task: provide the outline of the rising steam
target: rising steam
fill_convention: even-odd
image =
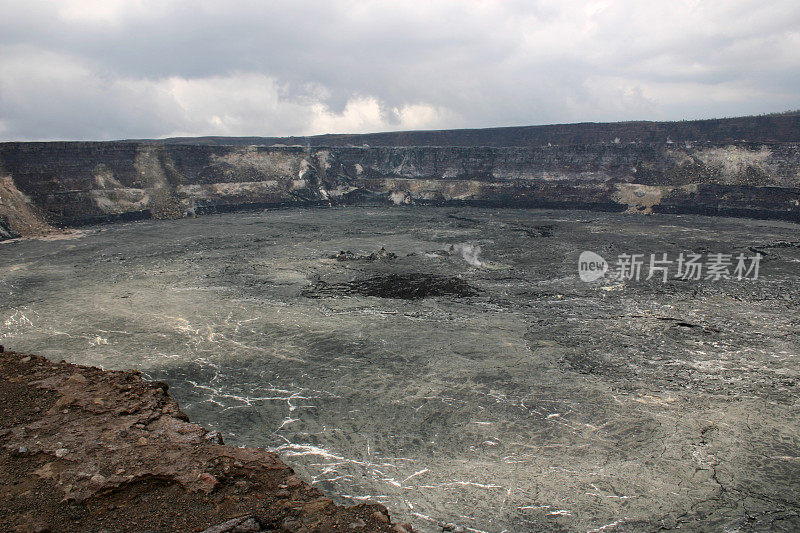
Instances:
[[[479,258],[481,251],[481,246],[465,243],[463,244],[450,245],[448,250],[451,255],[456,254],[460,254],[469,265],[476,267],[481,267],[484,263]]]

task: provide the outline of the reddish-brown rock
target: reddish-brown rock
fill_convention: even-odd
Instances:
[[[101,529],[108,531],[213,531],[218,533],[269,531],[345,531],[352,523],[365,524],[361,531],[394,531],[383,505],[361,504],[351,507],[339,506],[302,480],[272,452],[219,445],[207,440],[208,431],[188,421],[175,401],[166,393],[163,384],[147,383],[135,371],[115,372],[50,361],[41,357],[8,352],[0,355],[0,521],[7,530],[68,532]]]

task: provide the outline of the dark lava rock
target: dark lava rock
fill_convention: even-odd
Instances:
[[[337,254],[330,256],[331,259],[335,259],[339,261],[345,261],[354,260],[358,257],[352,252],[348,250],[342,250]]]
[[[341,283],[330,284],[325,282],[319,282],[309,291],[304,294],[310,297],[341,296],[357,295],[410,300],[441,296],[465,297],[477,294],[477,290],[472,287],[463,279],[456,277],[448,277],[416,273],[392,274],[372,277],[365,279]]]
[[[166,392],[169,390],[169,386],[166,382],[158,380],[156,381],[151,381],[150,383],[154,388],[158,388]]]
[[[18,238],[22,236],[17,232],[12,229],[9,221],[7,217],[0,215],[0,241],[8,239]]]
[[[368,261],[389,260],[397,258],[396,254],[392,252],[389,252],[382,246],[378,252],[374,252],[365,256],[359,256],[348,250],[343,250],[329,257],[332,259],[336,259],[338,261],[349,261],[364,260]]]
[[[382,248],[376,253],[372,253],[365,259],[369,261],[384,260],[388,260],[397,258],[396,254],[392,252],[388,252],[384,247],[380,247]]]
[[[221,433],[217,431],[211,431],[205,435],[206,441],[215,444],[220,445],[224,445],[224,440]]]

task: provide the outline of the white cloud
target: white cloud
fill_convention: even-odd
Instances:
[[[334,133],[339,131],[362,132],[378,129],[383,122],[383,119],[379,103],[375,97],[357,97],[348,101],[341,113],[333,113],[322,103],[313,105],[314,117],[309,130],[324,133]]]
[[[451,111],[423,103],[406,105],[386,111],[375,97],[357,97],[348,101],[342,112],[338,113],[332,111],[323,104],[317,104],[313,106],[314,116],[309,128],[305,133],[309,135],[315,134],[344,132],[361,133],[392,130],[433,129],[451,127],[458,122],[458,117]]]
[[[37,139],[39,130],[47,131],[46,138],[61,139],[77,138],[106,139],[129,137],[202,135],[309,135],[341,131],[364,132],[380,130],[443,127],[455,120],[452,112],[422,103],[389,109],[374,96],[357,96],[349,100],[341,111],[337,112],[320,100],[328,91],[317,85],[308,86],[305,94],[292,96],[274,77],[259,73],[235,72],[228,75],[196,78],[171,77],[152,79],[110,76],[80,58],[26,47],[0,48],[0,84],[5,132],[16,126],[16,138]],[[121,136],[108,126],[123,123],[127,133]],[[160,131],[153,135],[152,124],[156,124]]]
[[[168,133],[175,136],[195,134],[199,131],[215,135],[246,135],[250,134],[271,135],[310,135],[341,132],[359,133],[400,129],[427,129],[446,126],[456,120],[452,112],[426,104],[407,105],[387,111],[375,96],[358,96],[349,100],[339,113],[323,103],[308,98],[286,99],[286,90],[270,77],[243,73],[224,78],[187,79],[173,78],[160,83],[158,90],[164,90],[174,98],[181,111],[185,121],[184,129]]]
[[[51,2],[52,6],[66,22],[86,22],[94,24],[115,24],[123,22],[126,17],[146,13],[150,8],[156,7],[141,0],[71,0],[67,1]]]

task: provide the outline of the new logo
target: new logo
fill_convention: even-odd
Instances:
[[[590,251],[583,251],[579,257],[579,275],[581,280],[585,282],[590,282],[602,278],[608,270],[608,264],[602,256]]]

